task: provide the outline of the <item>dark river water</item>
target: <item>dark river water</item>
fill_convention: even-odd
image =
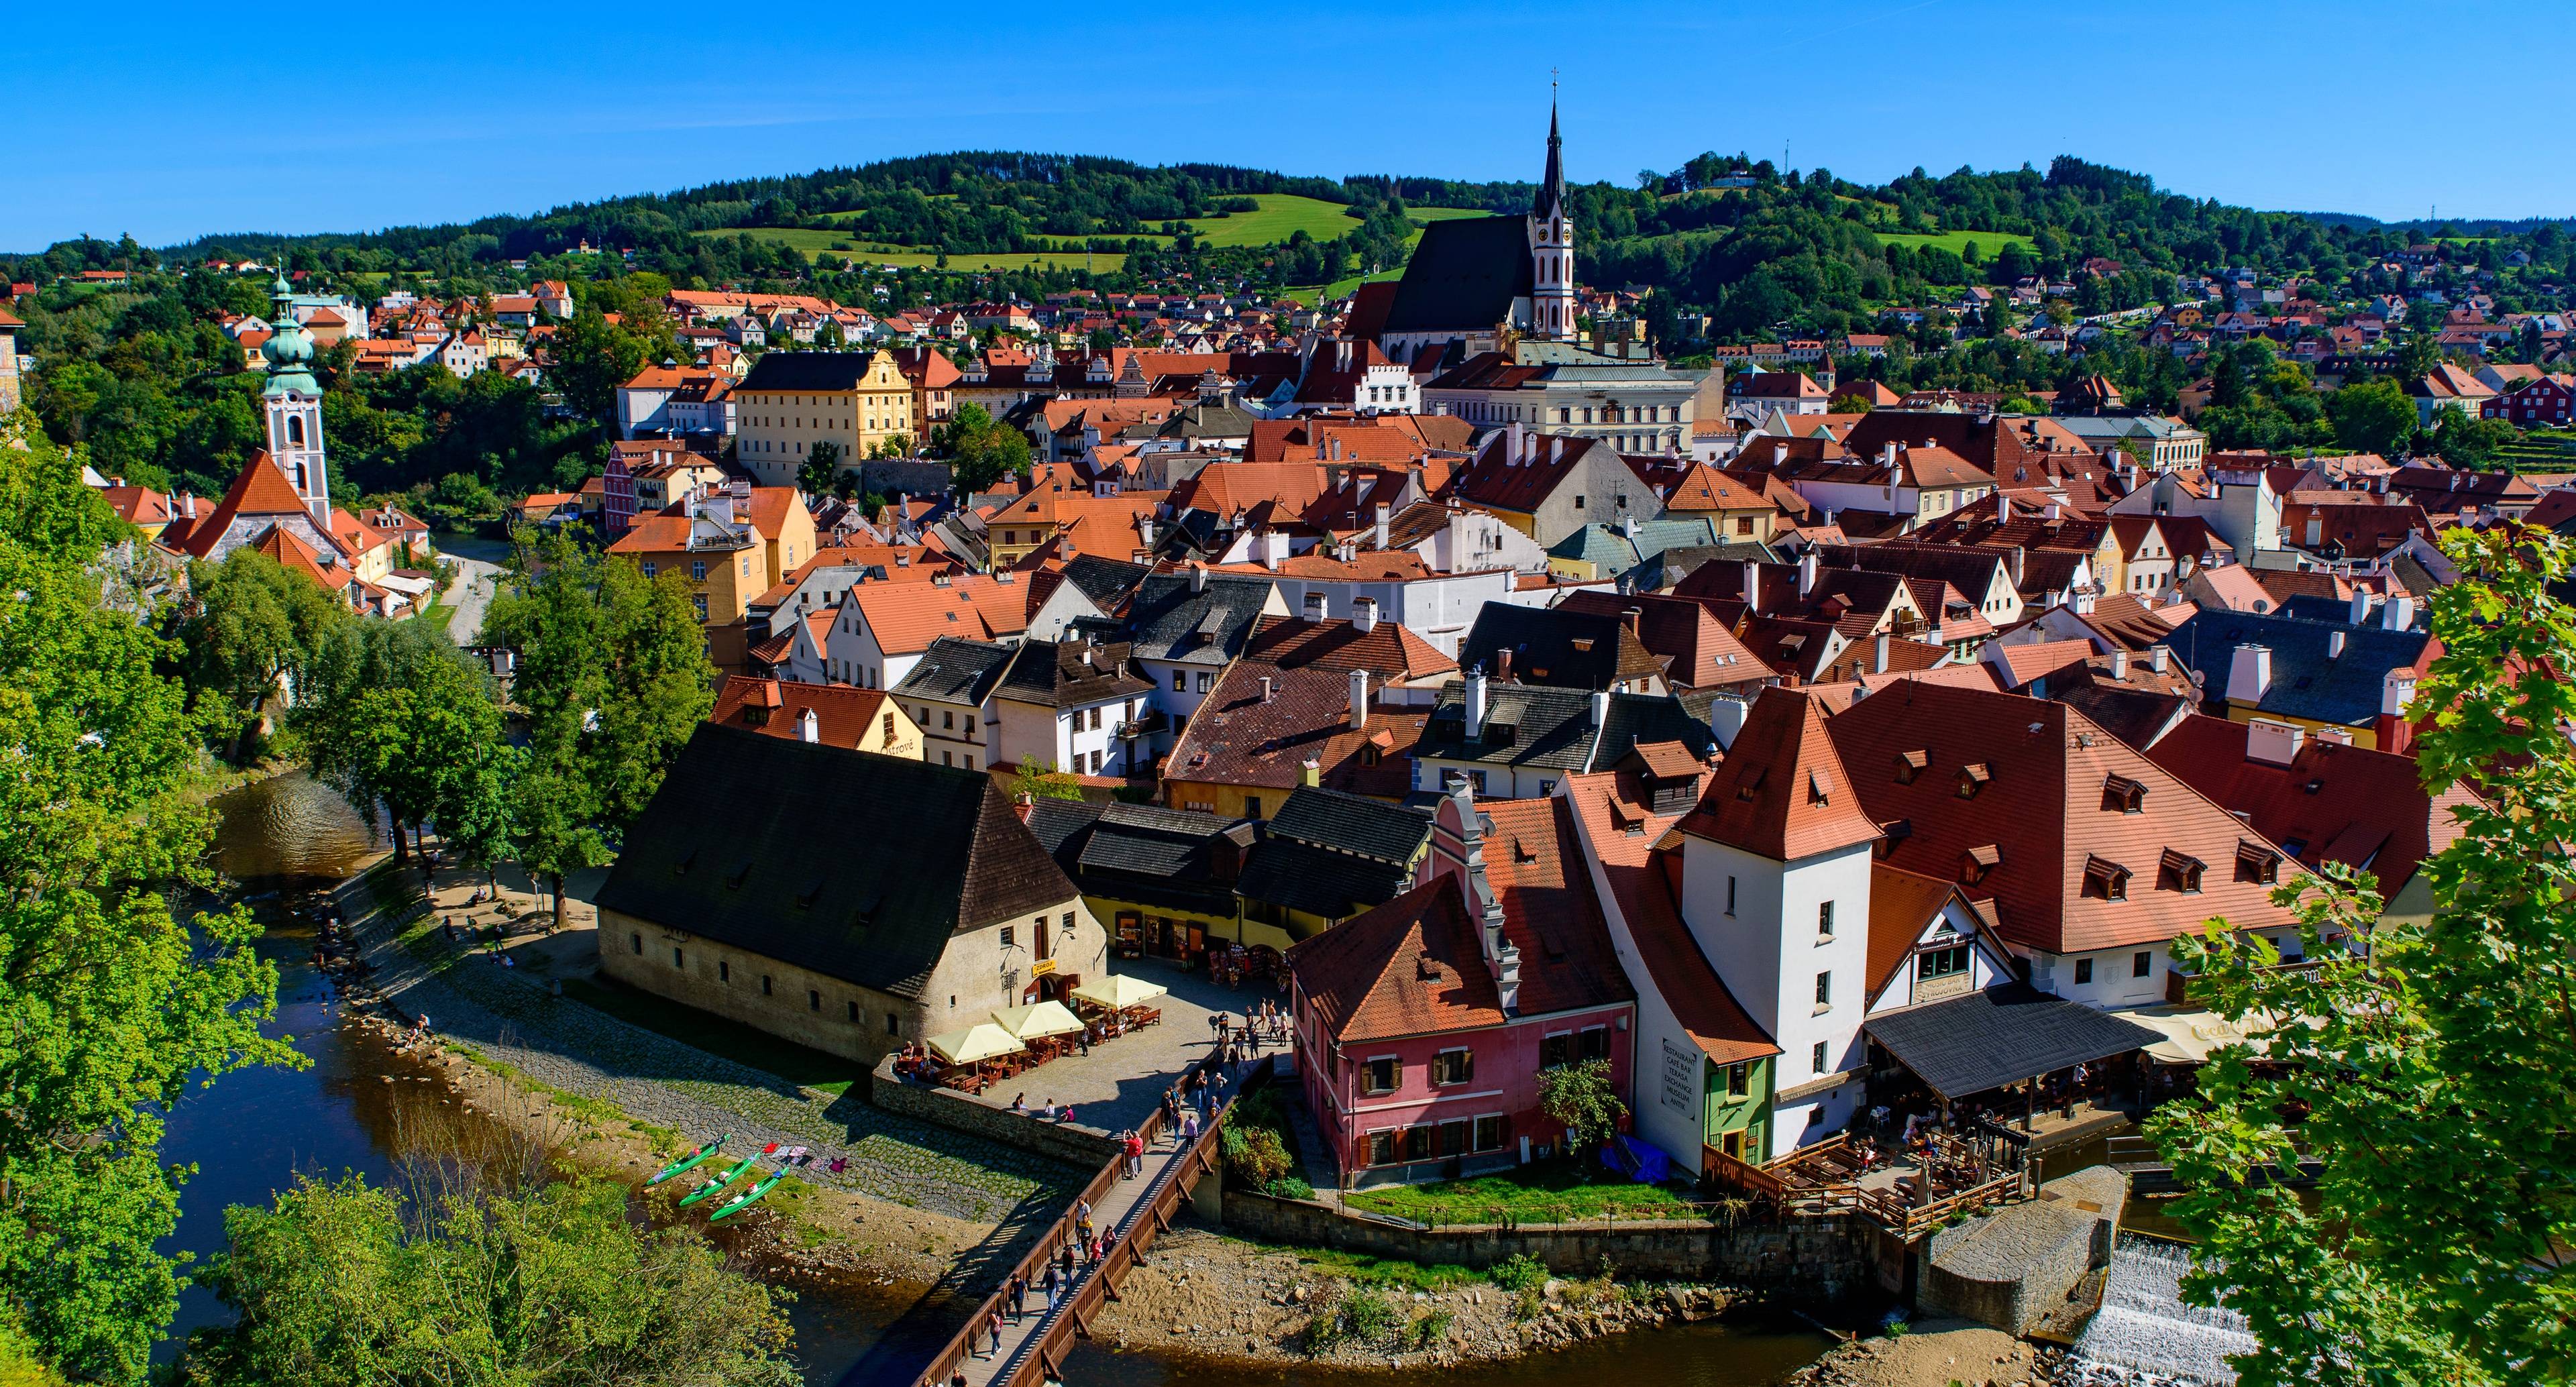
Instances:
[[[239,1071],[187,1096],[169,1118],[164,1159],[198,1167],[182,1194],[180,1223],[166,1247],[204,1259],[222,1246],[225,1207],[266,1204],[302,1176],[330,1179],[355,1171],[375,1184],[398,1183],[423,1151],[495,1161],[532,1158],[498,1123],[443,1102],[439,1085],[410,1081],[430,1072],[360,1028],[340,1028],[341,1004],[312,964],[313,935],[294,909],[300,892],[345,877],[381,845],[370,825],[326,786],[294,773],[253,784],[217,801],[226,816],[216,850],[271,929],[257,948],[279,968],[278,1033],[292,1035],[309,1067]],[[1677,1387],[1758,1387],[1815,1358],[1829,1342],[1814,1331],[1712,1324],[1624,1335],[1514,1362],[1431,1372],[1355,1372],[1305,1368],[1257,1370],[1080,1346],[1065,1368],[1067,1387],[1411,1387],[1436,1380],[1448,1387],[1595,1387],[1616,1377]],[[807,1383],[836,1384],[903,1312],[912,1298],[857,1287],[801,1288],[790,1312]],[[184,1291],[164,1360],[192,1328],[221,1322],[227,1312],[210,1292]]]

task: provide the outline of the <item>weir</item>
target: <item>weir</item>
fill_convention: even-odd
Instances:
[[[2106,1278],[2101,1308],[2074,1345],[2080,1383],[2102,1387],[2160,1387],[2164,1384],[2233,1387],[2238,1378],[2226,1359],[2256,1346],[2244,1318],[2234,1311],[2187,1305],[2181,1298],[2180,1281],[2193,1262],[2188,1247],[2129,1237],[2114,1250]]]

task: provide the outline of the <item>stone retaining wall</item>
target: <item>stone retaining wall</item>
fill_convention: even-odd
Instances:
[[[2015,1205],[1933,1234],[1925,1247],[1916,1299],[1923,1309],[1978,1320],[2017,1335],[2027,1334],[2061,1307],[2090,1270],[2107,1264],[2126,1196],[2126,1178],[2109,1166],[2094,1166],[2046,1183],[2035,1202]]]
[[[1781,1225],[1724,1229],[1702,1221],[1640,1222],[1582,1225],[1470,1226],[1422,1229],[1345,1214],[1318,1202],[1275,1198],[1231,1188],[1224,1196],[1224,1220],[1229,1230],[1274,1242],[1332,1247],[1431,1264],[1452,1263],[1480,1269],[1519,1254],[1532,1256],[1560,1274],[1591,1276],[1605,1259],[1622,1275],[1695,1281],[1722,1281],[1828,1300],[1864,1291],[1875,1284],[1873,1230],[1846,1218],[1809,1219]]]
[[[896,1076],[891,1056],[868,1074],[866,1098],[879,1108],[1069,1164],[1086,1172],[1096,1170],[1119,1152],[1118,1144],[1109,1132],[1076,1123],[1047,1122],[1036,1117],[989,1106],[943,1088],[905,1081]]]

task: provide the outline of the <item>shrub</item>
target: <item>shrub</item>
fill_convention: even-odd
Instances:
[[[1549,1278],[1549,1271],[1545,1265],[1529,1254],[1516,1254],[1493,1265],[1488,1271],[1488,1278],[1497,1286],[1509,1291],[1532,1292],[1542,1287]]]
[[[1376,1290],[1351,1289],[1347,1291],[1339,1310],[1349,1335],[1362,1343],[1374,1343],[1388,1336],[1396,1327],[1396,1312],[1390,1303]]]
[[[1419,1350],[1427,1350],[1445,1342],[1454,1320],[1454,1312],[1442,1307],[1408,1323],[1401,1338],[1405,1346]]]
[[[1271,1180],[1263,1186],[1262,1192],[1274,1198],[1301,1200],[1311,1200],[1315,1197],[1313,1187],[1303,1178],[1291,1175]]]

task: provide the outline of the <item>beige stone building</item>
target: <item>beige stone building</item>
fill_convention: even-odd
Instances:
[[[891,352],[770,352],[763,355],[733,392],[738,463],[764,486],[792,486],[799,470],[818,444],[834,444],[842,466],[853,467],[891,439],[915,436],[915,390]]]
[[[1062,996],[1108,964],[1108,933],[999,787],[985,775],[708,723],[679,754],[598,894],[600,971],[613,980],[866,1064],[903,1045],[990,1020],[994,1010]]]

